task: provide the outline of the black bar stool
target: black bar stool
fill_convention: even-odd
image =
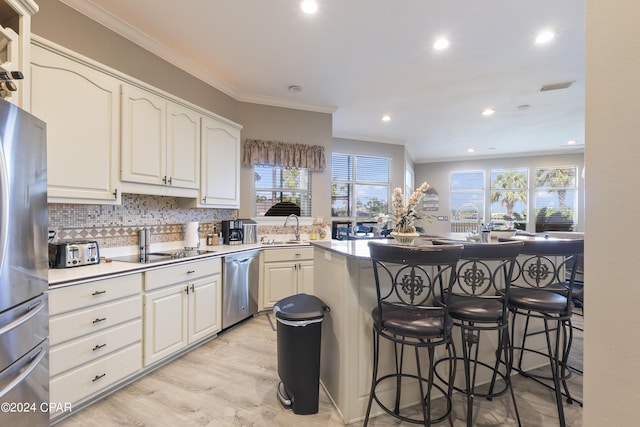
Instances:
[[[577,288],[576,283],[576,274],[583,266],[584,241],[576,239],[554,239],[542,237],[523,238],[524,245],[518,260],[519,271],[514,277],[509,297],[509,306],[513,316],[511,323],[511,338],[514,350],[519,352],[517,363],[512,367],[518,372],[554,390],[560,427],[566,426],[563,404],[563,393],[566,397],[568,403],[574,403],[566,382],[571,373],[567,363],[573,338],[573,330],[571,321],[574,305],[574,292]],[[525,353],[543,355],[548,359],[551,373],[550,377],[529,372],[522,366]],[[546,352],[532,347],[527,342],[532,336],[544,334],[546,343]],[[516,321],[518,317],[524,318],[524,327],[519,344],[515,343]],[[543,330],[530,331],[530,319],[541,319],[544,326]]]
[[[449,289],[455,276],[455,268],[462,249],[461,245],[421,247],[401,246],[369,242],[369,248],[374,271],[377,299],[377,305],[372,309],[373,327],[373,369],[370,394],[364,423],[367,427],[374,400],[387,413],[403,421],[428,426],[446,419],[451,413],[452,378],[455,373],[455,351],[451,338],[452,323],[447,304],[447,295],[437,295],[441,276]],[[422,413],[422,419],[412,418],[403,413],[401,395],[403,381],[417,381]],[[449,386],[436,384],[434,380],[434,349],[440,346],[445,347],[451,360]],[[380,346],[381,338],[393,342],[395,361],[394,372],[379,376]],[[447,400],[445,412],[432,418],[432,392],[435,387]],[[388,382],[395,385],[394,402],[385,403],[377,393],[378,385]],[[405,346],[415,349],[416,373],[407,372],[403,368]],[[426,349],[429,358],[427,372],[423,373],[419,349]],[[441,305],[433,305],[434,301],[441,298],[446,302]]]
[[[465,243],[457,269],[455,283],[449,293],[449,312],[456,326],[461,329],[462,357],[457,357],[463,361],[465,382],[464,389],[454,386],[455,390],[465,394],[467,398],[466,425],[470,427],[474,424],[473,415],[473,402],[475,396],[484,397],[489,400],[510,391],[517,423],[521,425],[518,409],[510,378],[511,372],[511,357],[509,341],[509,321],[508,301],[511,281],[517,257],[523,246],[523,242],[505,242],[503,243]],[[497,331],[497,347],[494,352],[495,358],[491,364],[479,359],[482,331]],[[476,388],[478,368],[489,370],[491,380],[485,393]],[[504,387],[499,390],[495,390],[497,377],[503,381]],[[433,245],[451,244],[450,241],[436,241]],[[436,375],[441,376],[436,368]]]

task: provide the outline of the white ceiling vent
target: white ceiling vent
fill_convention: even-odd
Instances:
[[[559,83],[543,85],[540,89],[540,92],[552,91],[555,90],[566,89],[572,85],[573,81]]]

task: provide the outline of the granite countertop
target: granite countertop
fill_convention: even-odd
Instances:
[[[313,246],[325,249],[339,254],[366,260],[370,259],[368,243],[373,241],[377,244],[395,244],[394,239],[378,239],[374,240],[336,240],[317,242],[310,242]],[[424,235],[417,238],[414,245],[418,247],[425,246],[431,246],[431,240],[444,239],[460,241],[464,241],[466,237],[466,233],[444,233],[437,235]]]
[[[310,242],[313,246],[321,248],[343,255],[363,259],[370,259],[368,242],[373,241],[383,244],[393,244],[396,242],[392,239],[380,239],[378,240],[336,240],[317,242]],[[446,240],[457,243],[467,243],[467,233],[443,233],[436,235],[425,235],[418,237],[414,245],[418,247],[423,246],[431,246],[433,240]],[[518,236],[514,238],[525,240],[564,240],[572,238],[583,238],[582,233],[569,236],[563,235],[546,235]],[[492,242],[497,243],[500,236],[492,236]]]

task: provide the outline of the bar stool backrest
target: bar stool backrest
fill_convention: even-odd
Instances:
[[[484,298],[491,299],[500,299],[504,297],[509,288],[516,264],[516,260],[525,243],[513,241],[514,242],[486,243],[465,243],[457,268],[456,280],[450,294],[458,296]],[[450,242],[437,240],[432,242],[435,245],[450,244]]]
[[[437,286],[443,280],[450,285],[455,277],[455,268],[463,248],[462,245],[432,246],[420,247],[391,245],[374,242],[369,242],[370,255],[373,265],[376,287],[377,302],[379,312],[392,306],[396,308],[419,306],[429,309],[442,311],[446,316],[446,306],[434,306],[432,301],[436,298]]]
[[[517,270],[512,285],[515,287],[545,289],[556,292],[562,287],[567,291],[562,293],[571,301],[577,272],[583,272],[584,239],[535,239],[533,240],[525,240],[518,262]]]

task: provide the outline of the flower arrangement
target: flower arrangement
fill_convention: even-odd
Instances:
[[[421,218],[418,215],[419,208],[418,204],[422,199],[429,186],[425,181],[412,193],[405,207],[404,201],[404,195],[401,188],[394,188],[392,196],[392,214],[396,222],[394,230],[397,233],[415,233],[416,229],[414,225],[414,221]]]

